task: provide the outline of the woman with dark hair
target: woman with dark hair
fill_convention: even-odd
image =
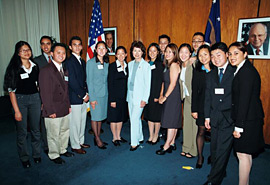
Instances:
[[[115,55],[116,61],[112,63],[109,65],[108,80],[108,95],[109,93],[108,102],[108,114],[107,121],[110,122],[111,132],[112,130],[113,138],[112,143],[116,146],[120,146],[120,142],[124,142],[123,143],[127,142],[125,139],[120,136],[123,122],[125,122],[128,118],[127,104],[126,100],[127,88],[127,84],[128,72],[126,60],[127,54],[126,48],[122,46],[118,46],[116,50]]]
[[[195,65],[195,69],[193,71],[192,84],[192,88],[191,107],[192,117],[196,120],[196,124],[198,128],[198,130],[196,134],[196,139],[198,155],[198,159],[196,164],[196,168],[201,168],[203,164],[204,160],[203,153],[204,141],[205,129],[204,120],[205,122],[204,113],[205,89],[206,87],[206,74],[211,71],[212,68],[214,67],[211,61],[211,55],[210,46],[206,45],[202,45],[198,50],[197,55],[197,61]]]
[[[190,60],[192,50],[190,45],[186,43],[182,43],[184,44],[181,44],[178,50],[180,59],[182,62],[182,66],[179,83],[180,83],[181,92],[181,96],[183,104],[183,139],[182,152],[179,154],[188,158],[192,158],[197,155],[196,138],[197,131],[197,127],[195,121],[195,120],[191,115],[191,99],[192,90],[191,86],[192,76],[194,65],[193,60]]]
[[[156,43],[151,43],[148,48],[147,50],[147,54],[149,61],[149,62],[151,69],[151,84],[149,101],[144,110],[144,119],[148,121],[149,133],[149,138],[146,143],[154,145],[159,141],[160,119],[161,120],[162,105],[158,103],[158,97],[159,99],[162,83],[162,76],[164,68],[162,63],[160,60],[160,49],[158,44]]]
[[[130,151],[134,151],[138,148],[139,144],[143,143],[144,137],[143,137],[141,116],[143,109],[148,102],[149,97],[150,93],[151,79],[151,69],[149,64],[144,59],[146,52],[145,47],[141,41],[134,41],[131,45],[130,51],[131,55],[132,61],[128,63],[128,68],[129,72],[128,83],[127,99],[129,111],[131,128],[131,144]]]
[[[244,44],[239,42],[233,42],[229,47],[228,57],[230,62],[232,66],[237,66],[234,76],[232,87],[232,107],[231,116],[235,124],[235,128],[233,133],[234,139],[234,149],[236,153],[239,160],[239,185],[248,185],[250,172],[252,165],[252,156],[257,155],[264,149],[263,124],[264,114],[262,104],[260,99],[261,81],[260,76],[258,72],[255,67],[251,64],[248,58],[247,50]]]
[[[41,102],[38,90],[38,78],[39,70],[37,65],[33,61],[32,54],[32,50],[30,46],[27,42],[23,41],[19,41],[15,47],[15,51],[6,70],[4,84],[4,90],[9,92],[10,98],[15,115],[17,135],[17,147],[20,159],[24,168],[29,168],[31,165],[29,159],[29,153],[27,145],[27,126],[30,126],[31,138],[32,154],[35,163],[41,163],[40,152],[41,148],[40,131],[40,123],[39,125],[41,110]]]
[[[107,118],[108,90],[108,82],[107,84],[108,74],[109,60],[107,52],[107,47],[105,41],[99,41],[95,47],[94,55],[95,57],[87,61],[86,71],[87,75],[87,84],[89,92],[89,97],[91,112],[91,126],[94,133],[94,145],[101,149],[106,149],[107,143],[103,142],[100,138],[100,133],[102,121]]]
[[[176,135],[177,135],[177,129],[181,127],[181,114],[182,110],[181,101],[180,85],[178,81],[181,70],[181,65],[182,63],[179,57],[178,52],[178,48],[175,44],[171,43],[166,46],[165,53],[165,64],[166,68],[163,74],[163,81],[159,99],[159,103],[163,105],[162,109],[161,122],[161,126],[167,129],[167,138],[165,144],[161,148],[161,149],[156,151],[156,154],[160,155],[164,155],[166,152],[171,153],[173,148],[174,148]]]

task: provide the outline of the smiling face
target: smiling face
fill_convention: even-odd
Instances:
[[[126,54],[125,51],[122,49],[118,49],[116,55],[117,59],[121,62],[125,62],[124,61],[127,56],[127,52]]]
[[[172,61],[175,55],[174,54],[171,48],[167,47],[165,51],[165,59],[168,61],[169,65]]]
[[[158,53],[158,51],[156,47],[155,46],[151,46],[149,49],[149,55],[151,59],[151,61],[155,61],[157,57]]]
[[[179,55],[182,62],[184,62],[188,61],[191,55],[191,54],[188,48],[186,47],[182,47],[179,52]]]
[[[59,64],[61,64],[66,58],[66,49],[64,47],[60,46],[56,46],[53,53],[52,51],[51,54],[53,58],[53,60]]]
[[[200,49],[200,50],[198,54],[199,60],[204,66],[209,64],[211,59],[209,51],[207,48],[204,48]]]
[[[46,38],[43,38],[41,41],[41,45],[40,46],[43,52],[47,54],[48,55],[50,55],[51,49],[52,44],[50,40]]]
[[[141,61],[143,53],[143,52],[140,48],[134,47],[133,51],[132,52],[133,56],[135,59],[135,61],[139,61],[137,62]]]
[[[112,33],[108,33],[104,36],[107,38],[105,38],[107,46],[110,48],[112,47],[113,41],[113,37]]]
[[[107,49],[104,43],[99,43],[96,48],[96,50],[98,57],[101,57],[102,59],[103,55],[104,57],[107,52]]]
[[[26,45],[24,45],[20,48],[18,56],[19,55],[21,59],[22,60],[29,60],[32,55],[31,49]]]
[[[236,66],[237,66],[242,62],[244,61],[247,55],[247,52],[244,53],[235,46],[232,46],[229,50],[228,54],[228,58],[231,64],[231,65]]]
[[[211,51],[211,60],[215,66],[219,67],[223,67],[226,64],[227,60],[227,53],[226,53],[223,51],[219,49],[214,49],[216,50]]]
[[[258,24],[253,25],[250,30],[249,35],[249,41],[252,45],[254,48],[259,49],[263,44],[265,40],[267,35],[266,33],[265,26],[262,24],[258,23]]]
[[[159,40],[159,44],[161,52],[162,53],[164,53],[164,51],[166,47],[169,43],[168,39],[166,38],[162,38]]]
[[[80,40],[72,40],[72,43],[70,47],[69,45],[70,50],[77,55],[80,56],[82,49],[83,49],[82,44]]]
[[[195,51],[195,54],[197,52],[198,48],[202,45],[203,45],[204,40],[203,37],[204,36],[199,35],[195,35],[192,39],[192,46]]]

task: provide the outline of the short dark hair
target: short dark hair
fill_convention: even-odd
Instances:
[[[214,66],[211,60],[211,47],[209,45],[203,44],[205,45],[201,45],[198,49],[197,54],[197,59],[195,65],[195,69],[199,71],[201,71],[202,64],[199,59],[199,54],[202,48],[203,49],[207,49],[209,53],[210,57],[210,61],[209,63],[210,69],[213,69]]]
[[[110,34],[111,34],[113,38],[113,33],[111,32],[106,32],[105,35],[105,39],[107,35]]]
[[[160,39],[165,38],[167,39],[170,44],[171,40],[169,36],[165,34],[163,34],[159,36],[159,42],[160,40]]]
[[[75,40],[79,40],[81,43],[82,45],[82,41],[80,37],[78,36],[75,36],[71,37],[71,38],[69,42],[69,46],[73,45],[72,44],[72,41]]]
[[[214,44],[211,46],[211,51],[218,49],[222,50],[225,54],[226,53],[228,52],[228,48],[226,44],[223,42],[218,42]]]
[[[146,49],[144,45],[141,41],[133,41],[131,45],[130,51],[131,59],[134,60],[135,59],[133,55],[133,51],[134,47],[139,48],[142,50],[143,54],[142,53],[142,58],[145,59],[146,53]]]
[[[198,35],[203,37],[203,41],[205,41],[205,35],[201,32],[195,32],[193,35],[193,37]]]
[[[180,52],[181,48],[186,47],[187,47],[190,53],[192,53],[192,50],[190,44],[186,43],[182,43],[184,44],[181,44],[178,50],[178,54]]]
[[[40,45],[43,39],[49,39],[52,45],[53,43],[52,37],[45,35],[43,36],[42,36],[40,40]]]
[[[241,52],[246,53],[247,53],[247,49],[245,44],[243,43],[245,42],[234,42],[229,46],[228,50],[232,47],[234,46],[238,48]],[[248,59],[248,55],[247,54],[246,59]]]
[[[152,46],[156,47],[157,51],[158,51],[157,58],[159,58],[160,54],[160,48],[158,44],[156,43],[152,43],[148,46],[147,53],[147,57],[150,61],[151,59],[151,57],[149,55],[149,51]]]
[[[124,49],[125,54],[127,54],[127,50],[126,49],[124,46],[118,46],[116,49],[115,54],[115,58],[117,61],[116,53],[117,55],[118,50],[122,49],[123,51]],[[125,61],[126,59],[128,57],[125,57]]]
[[[67,53],[67,45],[63,43],[57,43],[53,44],[51,48],[51,52],[54,52],[55,48],[59,46],[65,48],[65,49]]]

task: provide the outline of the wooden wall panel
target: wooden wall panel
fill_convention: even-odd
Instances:
[[[193,33],[199,31],[204,33],[211,6],[211,0],[202,0],[198,1],[194,0],[189,1],[183,0],[99,0],[101,6],[102,18],[104,27],[112,27],[116,26],[118,31],[118,45],[122,45],[126,47],[129,53],[130,44],[134,40],[140,40],[144,43],[146,47],[152,42],[158,42],[158,36],[163,33],[169,35],[174,43],[178,45],[185,42],[191,44],[191,41]],[[78,35],[82,37],[84,46],[83,55],[85,59],[89,27],[94,0],[59,0],[59,10],[60,34],[61,42],[68,43],[71,36]],[[246,18],[257,17],[257,13],[259,0],[247,0],[243,1],[229,0],[220,0],[221,22],[221,37],[222,41],[229,44],[237,40],[238,22],[239,18]],[[270,88],[270,83],[268,78],[270,71],[270,60],[254,60],[254,65],[260,73],[262,81],[262,85],[261,100],[262,98],[265,114],[265,122],[264,131],[266,143],[270,145],[270,98],[269,94]],[[259,16],[270,16],[270,0],[260,0]],[[114,56],[110,56],[110,62],[115,61]],[[129,56],[127,61],[131,60]]]

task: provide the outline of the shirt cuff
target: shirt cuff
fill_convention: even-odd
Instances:
[[[243,128],[237,127],[236,126],[234,130],[237,132],[243,133],[241,132],[243,132]]]
[[[83,100],[87,97],[88,93],[86,93],[86,94],[83,98]]]
[[[17,89],[8,88],[8,92],[14,92],[15,94],[16,90]]]
[[[210,118],[206,118],[204,119],[210,121]]]

